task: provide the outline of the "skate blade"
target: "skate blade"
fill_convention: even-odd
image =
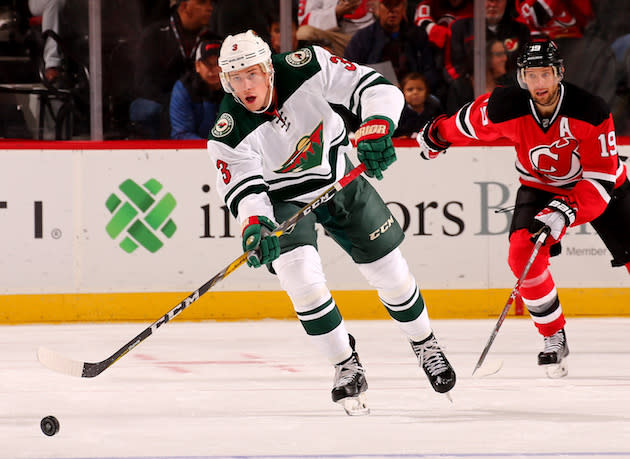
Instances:
[[[339,404],[342,405],[346,413],[350,416],[364,416],[369,414],[370,412],[369,408],[367,407],[365,394],[361,393],[359,396],[353,397],[348,397],[338,401]]]
[[[499,372],[503,365],[503,360],[497,359],[495,360],[489,360],[479,367],[474,370],[472,376],[477,379],[482,378],[493,375]]]
[[[559,364],[553,364],[545,365],[545,370],[548,378],[553,379],[559,379],[568,376],[568,366],[565,358]]]

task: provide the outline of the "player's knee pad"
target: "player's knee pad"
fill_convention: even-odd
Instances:
[[[291,299],[297,313],[304,312],[320,305],[329,299],[331,295],[326,285],[326,281],[322,266],[321,259],[316,249],[311,245],[302,246],[283,254],[273,262],[273,267],[280,281],[281,286],[287,293]]]
[[[381,298],[387,302],[398,303],[400,299],[408,299],[410,292],[414,291],[416,287],[416,282],[411,274],[407,263],[400,250],[397,248],[384,257],[371,263],[363,264],[358,265],[359,270],[371,286],[377,289]]]
[[[534,244],[531,240],[531,233],[525,229],[521,229],[516,231],[511,235],[509,248],[508,263],[512,271],[517,278],[519,279],[533,251]],[[550,254],[548,245],[543,245],[540,249],[528,272],[527,279],[537,277],[541,275],[546,271],[549,264],[549,258]]]

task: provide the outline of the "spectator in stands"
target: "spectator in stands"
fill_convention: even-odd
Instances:
[[[282,52],[281,47],[281,35],[280,20],[279,15],[275,14],[269,15],[269,28],[270,42],[271,48],[273,53],[278,53]],[[291,27],[291,50],[294,50],[298,48],[297,29],[297,19],[292,16]]]
[[[379,0],[300,0],[298,10],[298,21],[300,26],[297,32],[297,38],[301,41],[315,42],[324,40],[331,42],[334,53],[343,57],[347,45],[352,37],[357,31],[370,25],[375,21],[374,13],[377,9]]]
[[[434,65],[433,56],[426,32],[419,28],[409,25],[406,18],[406,12],[407,0],[381,0],[378,11],[378,19],[371,25],[356,32],[348,44],[344,57],[352,61],[362,64],[375,64],[385,62],[391,62],[398,81],[411,71],[422,73],[429,82],[430,87],[434,88],[438,81],[438,72]]]
[[[251,29],[258,35],[266,41],[270,41],[268,19],[269,15],[279,11],[278,0],[214,0],[214,8],[210,23],[209,29],[223,39],[230,35],[234,35]]]
[[[137,123],[141,136],[152,138],[168,138],[168,109],[171,90],[176,81],[192,68],[195,48],[199,40],[199,35],[207,27],[212,11],[212,0],[179,0],[172,10],[168,23],[157,22],[146,29],[141,37],[136,60],[135,89],[135,97],[130,106],[129,113],[130,121]]]
[[[28,6],[32,15],[42,17],[42,32],[51,30],[60,36],[60,17],[65,4],[66,0],[28,0]],[[44,68],[44,77],[49,83],[54,84],[61,78],[62,72],[62,58],[56,41],[49,37],[45,43],[43,52]]]
[[[437,51],[435,56],[437,68],[443,68],[446,73],[445,78],[448,82],[457,77],[451,59],[450,47],[451,33],[451,26],[457,19],[470,18],[473,16],[473,0],[423,0],[417,6],[415,11],[414,20],[415,25],[422,28],[427,32],[430,43],[434,46]]]
[[[508,75],[515,80],[516,59],[520,50],[530,39],[530,33],[527,26],[511,18],[507,6],[507,0],[486,0],[486,41],[497,39],[504,43],[508,58],[506,67]],[[468,76],[472,75],[473,69],[474,18],[465,18],[455,21],[451,26],[451,55],[456,77]]]
[[[398,126],[394,134],[395,137],[410,137],[415,138],[420,129],[430,120],[443,113],[442,107],[438,98],[431,94],[427,80],[422,74],[415,72],[409,72],[402,80],[400,86],[405,98],[405,103]]]
[[[517,20],[524,23],[528,26],[533,37],[540,35],[548,37],[555,41],[561,38],[581,38],[586,25],[595,17],[590,0],[516,0],[516,11],[518,15]]]
[[[600,0],[592,2],[595,18],[593,25],[598,36],[610,44],[618,38],[629,33],[630,33],[630,20],[628,20],[628,0]]]
[[[486,84],[484,92],[489,93],[493,91],[497,86],[508,86],[516,83],[510,79],[506,71],[507,57],[507,52],[502,41],[497,39],[491,39],[486,44],[486,65],[485,80]],[[449,87],[446,105],[446,113],[450,116],[457,112],[463,105],[475,99],[474,88],[474,79],[472,75],[457,78]]]
[[[196,48],[195,70],[188,72],[174,84],[170,102],[171,138],[180,140],[193,139],[207,139],[209,131],[216,119],[218,109],[224,93],[220,82],[218,60],[221,44],[220,40],[202,40]]]

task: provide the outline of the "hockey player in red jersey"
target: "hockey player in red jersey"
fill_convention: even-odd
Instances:
[[[602,99],[563,81],[564,66],[557,47],[552,40],[534,40],[526,45],[517,61],[519,87],[500,87],[464,106],[452,117],[441,116],[426,124],[417,136],[423,159],[433,159],[452,145],[465,145],[481,141],[507,139],[514,144],[517,153],[516,166],[521,185],[518,191],[510,229],[509,266],[516,277],[520,277],[533,248],[532,236],[546,225],[550,230],[550,237],[539,253],[520,289],[520,294],[539,332],[544,338],[544,350],[538,354],[538,364],[546,366],[548,377],[561,377],[567,375],[566,358],[569,353],[564,327],[565,321],[554,281],[548,269],[550,256],[559,253],[559,242],[568,227],[590,223],[612,254],[612,266],[625,266],[630,273],[630,189],[625,166],[618,157],[612,116]]]

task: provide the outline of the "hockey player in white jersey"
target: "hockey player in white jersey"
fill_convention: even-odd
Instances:
[[[405,335],[435,391],[446,394],[455,386],[456,376],[432,332],[426,307],[416,282],[398,247],[404,236],[401,228],[373,187],[361,176],[298,222],[293,230],[278,237],[272,233],[276,226],[316,197],[353,167],[347,155],[353,150],[342,119],[328,103],[341,104],[364,120],[355,134],[359,160],[366,164],[366,175],[382,179],[382,172],[397,159],[391,139],[404,103],[402,93],[375,71],[330,54],[320,47],[308,47],[292,52],[272,56],[268,45],[251,31],[225,38],[220,54],[221,81],[225,91],[233,96],[224,98],[207,144],[213,165],[217,168],[217,191],[242,227],[242,246],[244,251],[256,250],[247,264],[254,267],[265,265],[278,277],[281,286],[288,294],[304,329],[335,368],[332,399],[343,405],[349,415],[368,414],[364,396],[368,383],[357,353],[355,340],[347,331],[341,314],[327,286],[317,246],[316,221],[349,254],[370,285],[375,288],[389,314]]]

